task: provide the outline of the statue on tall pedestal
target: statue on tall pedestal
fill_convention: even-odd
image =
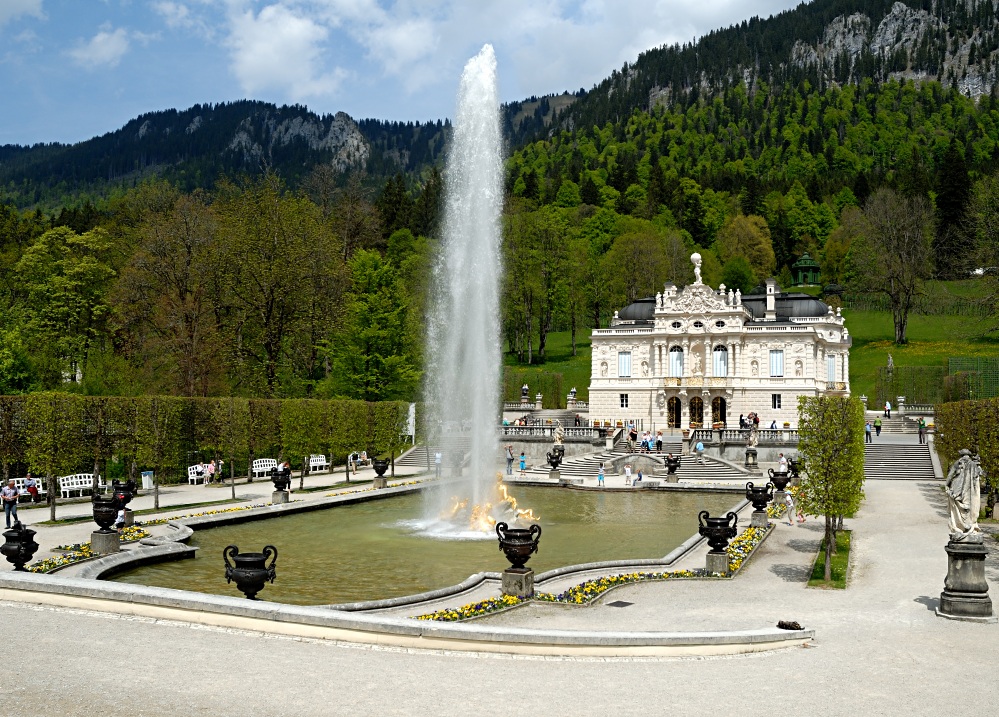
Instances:
[[[960,449],[958,458],[951,466],[946,479],[946,491],[948,498],[950,513],[949,527],[952,541],[957,542],[968,540],[970,536],[981,533],[977,523],[981,506],[980,485],[982,472],[978,459],[972,457],[969,449]]]

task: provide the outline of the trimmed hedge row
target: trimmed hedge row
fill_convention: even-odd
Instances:
[[[940,404],[935,407],[935,443],[938,452],[945,463],[944,468],[945,473],[950,464],[957,459],[959,450],[966,448],[980,456],[985,481],[989,487],[989,508],[994,505],[999,485],[999,398],[961,401]]]
[[[349,452],[366,450],[373,456],[397,452],[403,445],[402,433],[406,430],[408,404],[400,402],[369,403],[355,400],[283,400],[232,398],[197,398],[158,396],[128,397],[97,397],[52,392],[0,397],[0,464],[6,479],[13,464],[21,464],[37,474],[51,476],[90,471],[113,457],[129,461],[133,470],[152,469],[167,482],[184,475],[185,466],[195,461],[191,457],[221,458],[231,465],[247,466],[256,457],[282,457],[298,469],[311,453],[324,453],[337,463],[344,463]]]

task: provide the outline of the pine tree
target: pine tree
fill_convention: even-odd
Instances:
[[[939,168],[936,180],[936,234],[933,246],[937,275],[946,279],[962,278],[967,267],[974,244],[967,225],[968,206],[971,196],[971,182],[961,149],[956,139],[952,139]]]

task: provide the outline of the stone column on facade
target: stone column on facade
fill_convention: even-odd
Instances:
[[[842,355],[843,357],[843,371],[842,375],[844,384],[848,383],[849,369],[849,355],[847,351],[844,351]]]
[[[681,377],[685,378],[691,375],[690,370],[691,363],[690,358],[690,343],[689,339],[684,339],[682,346],[683,350],[683,357],[681,371]]]

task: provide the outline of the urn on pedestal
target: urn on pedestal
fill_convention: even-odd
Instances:
[[[751,482],[747,482],[745,496],[753,505],[754,511],[751,517],[751,527],[766,527],[768,522],[767,518],[766,509],[767,505],[773,500],[774,486],[770,483],[760,486],[755,485]]]
[[[784,491],[790,480],[789,474],[785,471],[776,471],[772,468],[767,470],[770,478],[770,482],[773,484],[775,491]]]
[[[390,465],[389,459],[372,459],[372,466],[376,474],[376,477],[373,482],[373,487],[376,489],[380,489],[387,488],[387,480],[384,476]]]
[[[504,552],[512,566],[503,572],[501,590],[503,594],[524,598],[532,597],[534,593],[534,571],[525,566],[531,555],[538,551],[538,543],[542,530],[539,525],[533,523],[529,529],[510,528],[504,521],[496,524],[496,532],[499,539],[499,549]]]
[[[28,563],[40,547],[34,540],[35,531],[25,526],[17,519],[12,528],[4,532],[5,543],[0,547],[0,551],[10,563],[14,565],[14,571],[26,571],[24,565]]]
[[[730,540],[736,536],[738,517],[734,512],[729,512],[725,517],[711,517],[708,511],[704,510],[698,514],[699,526],[699,534],[708,539],[708,543],[711,548],[706,559],[706,571],[714,573],[728,573],[728,557],[726,549]]]
[[[273,583],[276,576],[275,566],[277,555],[277,548],[271,545],[265,546],[262,552],[257,552],[240,554],[237,545],[229,545],[223,551],[223,557],[226,567],[225,575],[227,583],[235,582],[237,587],[248,599],[255,600],[257,593],[261,591],[267,582]],[[265,564],[270,557],[270,565]],[[234,564],[229,563],[230,557]]]

